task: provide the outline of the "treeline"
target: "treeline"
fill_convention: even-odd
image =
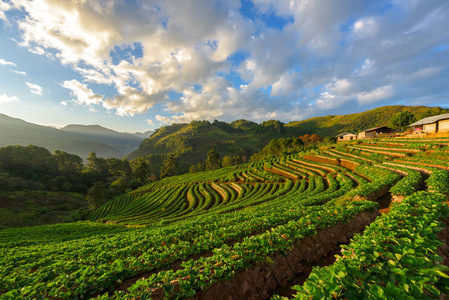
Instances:
[[[328,144],[335,143],[337,139],[330,137],[325,137],[324,140],[321,136],[314,134],[310,135],[306,134],[298,137],[280,138],[274,139],[259,152],[251,156],[251,162],[265,159],[269,159],[279,157],[313,149],[322,144]]]
[[[0,191],[20,191],[24,190],[37,191],[54,191],[75,192],[84,194],[91,207],[97,207],[113,197],[138,187],[155,178],[150,176],[148,166],[142,158],[130,162],[125,159],[110,158],[106,159],[98,157],[93,151],[87,159],[86,166],[80,156],[57,150],[53,153],[42,147],[31,145],[29,146],[9,146],[0,148]]]
[[[206,158],[204,162],[200,162],[196,165],[192,165],[190,168],[189,173],[193,173],[198,172],[212,170],[224,167],[229,167],[238,165],[247,162],[246,156],[225,156],[222,160],[220,156],[215,149],[211,149],[208,153]]]

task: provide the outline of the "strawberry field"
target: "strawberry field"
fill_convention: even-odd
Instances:
[[[372,299],[437,299],[449,294],[448,258],[449,184],[449,139],[419,141],[395,139],[344,143],[294,155],[215,170],[165,178],[111,200],[90,214],[90,221],[0,231],[0,299],[181,299],[186,298],[209,299],[321,299],[325,298]],[[338,253],[342,244],[343,249],[333,264],[307,271],[324,257]],[[391,199],[385,207],[379,207],[380,199]],[[299,285],[298,278],[305,278]]]

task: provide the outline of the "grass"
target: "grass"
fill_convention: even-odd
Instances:
[[[0,229],[29,226],[43,225],[59,223],[79,209],[87,209],[88,205],[83,195],[75,193],[59,192],[27,191],[18,191],[14,192],[4,192],[0,193]]]

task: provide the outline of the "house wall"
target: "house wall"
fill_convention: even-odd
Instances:
[[[343,135],[343,140],[348,141],[356,139],[358,137],[355,135],[345,135],[344,137]]]
[[[431,123],[433,124],[425,124],[423,130],[425,132],[435,132],[436,130],[436,123]]]
[[[365,132],[360,132],[358,135],[358,139],[362,139],[365,138]]]
[[[447,120],[443,120],[439,121],[439,122],[438,126],[439,124],[438,132],[445,132],[449,131],[449,119]]]

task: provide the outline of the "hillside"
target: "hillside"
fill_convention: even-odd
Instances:
[[[280,294],[287,297],[273,299],[413,299],[442,299],[447,292],[449,256],[445,243],[448,239],[449,196],[449,139],[408,140],[404,139],[380,139],[345,143],[279,158],[209,171],[165,178],[113,199],[90,214],[90,222],[0,230],[0,264],[7,267],[0,272],[0,292],[7,298],[50,298],[156,299],[267,299]]]
[[[122,133],[109,129],[103,127],[98,125],[69,125],[61,129],[63,131],[77,134],[90,142],[95,142],[103,144],[111,147],[123,155],[132,152],[142,142],[142,138],[128,133]]]
[[[405,111],[409,111],[414,114],[417,120],[421,119],[424,115],[430,111],[434,114],[439,114],[448,113],[449,109],[441,109],[437,107],[432,108],[424,106],[383,106],[375,109],[360,113],[345,115],[317,117],[301,121],[297,121],[286,124],[286,127],[294,128],[299,135],[315,133],[321,136],[335,136],[344,132],[350,132],[356,134],[367,129],[380,126],[388,126],[390,119],[397,113]]]
[[[76,193],[61,192],[29,191],[18,191],[14,192],[0,192],[0,229],[15,227],[33,226],[45,224],[51,224],[60,223],[74,213],[79,209],[88,209],[88,205],[84,195]]]
[[[233,156],[237,155],[249,157],[260,150],[274,138],[298,136],[308,134],[317,134],[323,137],[328,136],[333,137],[345,131],[357,133],[366,129],[379,126],[388,125],[390,118],[396,113],[408,110],[415,114],[418,119],[430,110],[438,111],[438,108],[432,108],[421,106],[385,106],[365,112],[347,115],[335,116],[317,117],[301,121],[290,122],[284,125],[278,121],[267,121],[260,124],[245,120],[239,120],[229,123],[215,121],[211,123],[206,121],[194,121],[189,124],[175,124],[163,127],[155,131],[151,137],[144,140],[137,150],[129,154],[126,158],[131,159],[152,154],[165,155],[173,153],[177,155],[181,171],[186,172],[191,165],[204,161],[209,150],[214,148],[222,158],[226,155]],[[442,109],[441,113],[446,112]]]
[[[128,134],[116,132],[97,125],[92,126],[70,125],[62,129],[58,129],[34,124],[15,118],[0,114],[0,147],[11,145],[23,145],[21,146],[34,145],[43,147],[51,151],[60,150],[75,154],[85,159],[90,152],[96,152],[98,157],[108,158],[113,157],[120,158],[138,147],[142,140],[141,138]]]
[[[224,122],[215,121],[211,123],[207,121],[193,121],[189,124],[175,124],[157,129],[150,138],[144,140],[138,149],[128,155],[127,158],[131,159],[152,154],[159,155],[165,155],[173,153],[177,155],[179,164],[179,169],[183,172],[187,172],[191,164],[195,164],[204,161],[209,150],[215,148],[222,158],[227,155],[232,156],[245,156],[248,158],[254,153],[260,150],[274,138],[291,136],[290,130],[285,130],[279,121],[266,121],[259,125],[253,122],[244,120],[238,120],[228,124]]]

